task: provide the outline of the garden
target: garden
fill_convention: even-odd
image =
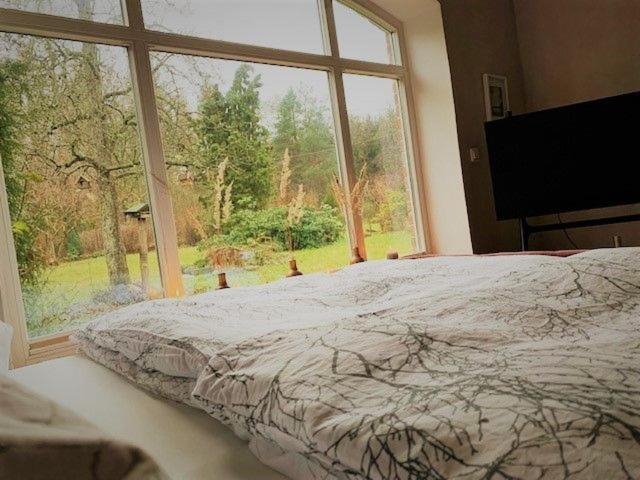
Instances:
[[[295,258],[302,273],[326,272],[346,266],[351,258],[347,212],[353,211],[362,218],[368,259],[383,259],[390,250],[404,254],[416,248],[401,124],[394,82],[386,84],[389,101],[369,112],[367,100],[355,105],[349,119],[358,179],[350,194],[345,193],[339,173],[326,74],[295,69],[157,53],[152,58],[168,180],[172,197],[183,284],[188,295],[216,289],[218,273],[225,272],[231,287],[256,285],[285,277],[289,259]],[[0,148],[29,332],[32,337],[67,330],[96,315],[132,303],[163,296],[154,239],[153,216],[150,210],[126,49],[4,33],[0,38]]]

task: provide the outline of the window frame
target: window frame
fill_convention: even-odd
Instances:
[[[343,80],[343,74],[358,74],[394,79],[398,83],[416,231],[417,250],[429,251],[425,189],[410,71],[403,24],[370,0],[317,0],[326,54],[318,54],[284,50],[149,30],[145,29],[140,0],[122,0],[124,24],[108,24],[19,10],[0,8],[0,32],[13,33],[118,46],[127,48],[139,124],[145,174],[147,179],[161,276],[166,297],[179,297],[184,295],[172,205],[168,184],[149,52],[157,51],[326,71],[328,75],[341,181],[348,194],[357,181]],[[0,318],[14,327],[11,361],[13,368],[72,353],[75,349],[68,332],[30,339],[28,335],[3,175],[0,163]],[[340,57],[333,7],[333,1],[338,1],[374,22],[390,34],[394,63],[383,64]],[[349,211],[348,220],[356,235],[349,242],[366,259],[365,237],[361,218]]]

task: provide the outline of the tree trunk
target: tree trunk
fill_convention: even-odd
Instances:
[[[103,94],[103,87],[98,48],[94,43],[83,43],[82,52],[86,62],[84,76],[88,90],[88,97],[94,106],[95,138],[94,149],[98,166],[95,165],[100,205],[100,217],[102,234],[110,285],[127,284],[131,281],[126,258],[126,252],[120,229],[119,219],[122,214],[118,200],[115,180],[107,169],[114,164],[113,151],[113,146],[105,130],[105,126],[102,121],[106,116]],[[94,7],[94,0],[76,0],[80,18],[84,20],[92,20]]]
[[[126,260],[126,250],[121,236],[120,225],[118,220],[121,214],[115,184],[108,173],[98,173],[98,188],[100,204],[100,211],[101,227],[110,285],[126,284],[130,283],[130,278],[128,266]]]
[[[147,225],[146,218],[142,217],[137,220],[138,225],[139,243],[139,255],[140,265],[141,281],[144,294],[147,295],[148,291],[149,277],[148,248]]]

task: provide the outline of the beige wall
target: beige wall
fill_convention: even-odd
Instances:
[[[440,5],[437,0],[374,0],[377,4],[403,22],[413,79],[413,91],[417,113],[418,132],[422,156],[422,168],[425,179],[431,248],[434,252],[443,254],[470,253],[472,249],[458,143],[452,86]]]
[[[505,74],[509,78],[510,96],[514,113],[536,110],[640,90],[640,0],[442,0],[455,97],[460,147],[462,151],[464,180],[469,211],[474,250],[478,252],[497,251],[517,248],[519,235],[515,222],[496,222],[491,195],[491,184],[482,128],[484,110],[481,73]],[[632,223],[569,231],[571,238],[581,248],[610,246],[612,234],[621,234],[626,245],[640,245],[640,224]],[[572,247],[562,231],[532,236],[531,248],[555,249]],[[640,213],[640,208],[636,206],[561,215],[564,222],[595,216]],[[476,142],[481,144],[483,156],[479,163],[470,165],[464,152]],[[552,218],[533,219],[532,223],[556,221]]]
[[[519,43],[524,73],[527,109],[536,110],[640,90],[640,0],[514,0]]]
[[[515,222],[498,222],[495,218],[490,174],[484,132],[485,111],[482,76],[485,72],[508,76],[511,108],[516,113],[522,113],[525,107],[523,80],[513,6],[510,0],[443,0],[442,5],[454,93],[464,182],[473,246],[476,253],[517,249],[519,245],[519,231]],[[473,147],[479,147],[481,151],[481,160],[471,164],[468,151]]]

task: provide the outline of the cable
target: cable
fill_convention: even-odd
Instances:
[[[566,228],[564,228],[564,225],[559,212],[558,214],[557,212],[557,217],[559,225],[561,226],[563,231],[566,238],[573,247],[574,249],[579,250],[579,248],[575,242],[573,240],[569,234]]]

